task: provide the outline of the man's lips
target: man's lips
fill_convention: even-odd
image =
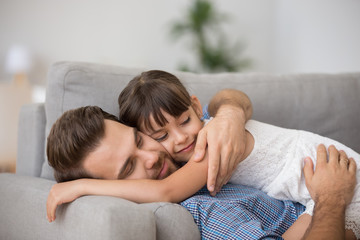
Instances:
[[[195,144],[195,139],[193,142],[186,147],[177,152],[177,153],[188,152],[192,150],[194,148]]]
[[[158,179],[162,179],[166,176],[168,169],[168,163],[164,160],[166,159],[164,159],[161,169],[157,178]]]

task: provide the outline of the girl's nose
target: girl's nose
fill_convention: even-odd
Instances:
[[[185,142],[187,138],[187,134],[182,131],[181,131],[177,130],[179,131],[174,131],[175,141],[174,140],[175,144],[179,145],[177,144],[181,144]]]

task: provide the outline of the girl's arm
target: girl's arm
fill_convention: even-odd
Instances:
[[[199,162],[195,162],[191,160],[181,168],[166,178],[161,180],[144,179],[128,180],[109,180],[87,179],[81,179],[69,182],[55,184],[50,191],[47,201],[47,217],[50,222],[54,221],[57,206],[74,200],[79,197],[86,195],[102,195],[118,197],[139,203],[152,202],[179,202],[193,195],[205,185],[207,176],[207,155],[206,160]]]
[[[106,180],[84,179],[86,181],[83,185],[83,195],[107,195],[124,198],[128,200],[140,203],[153,202],[170,202],[177,203],[191,196],[201,189],[206,184],[207,170],[207,161],[197,163],[193,161],[189,161],[187,164],[166,178],[161,180],[145,179],[121,180]]]

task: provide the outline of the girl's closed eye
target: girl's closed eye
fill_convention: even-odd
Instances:
[[[164,134],[160,134],[156,136],[152,136],[153,139],[159,142],[161,142],[167,139],[168,135],[168,133],[162,133]]]
[[[185,119],[186,120],[182,122],[181,125],[184,125],[190,122],[191,121],[191,117],[189,116]]]

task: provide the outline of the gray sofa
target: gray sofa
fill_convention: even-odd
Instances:
[[[46,99],[45,104],[33,104],[24,106],[21,110],[19,124],[17,170],[16,174],[0,173],[0,239],[171,239],[199,239],[200,235],[191,215],[182,207],[176,204],[164,203],[138,204],[120,198],[97,196],[84,196],[69,204],[65,204],[58,209],[56,222],[47,223],[45,205],[48,192],[54,183],[52,169],[48,166],[45,155],[45,144],[46,137],[54,121],[66,110],[87,105],[97,105],[117,116],[117,96],[130,79],[145,69],[132,69],[107,65],[73,62],[60,62],[54,64],[49,71]],[[338,140],[360,153],[360,73],[320,74],[302,74],[280,75],[228,73],[216,74],[198,74],[174,72],[185,84],[191,93],[197,95],[202,103],[206,104],[216,91],[223,88],[235,88],[244,91],[252,100],[254,111],[252,118],[284,127],[308,130]]]

